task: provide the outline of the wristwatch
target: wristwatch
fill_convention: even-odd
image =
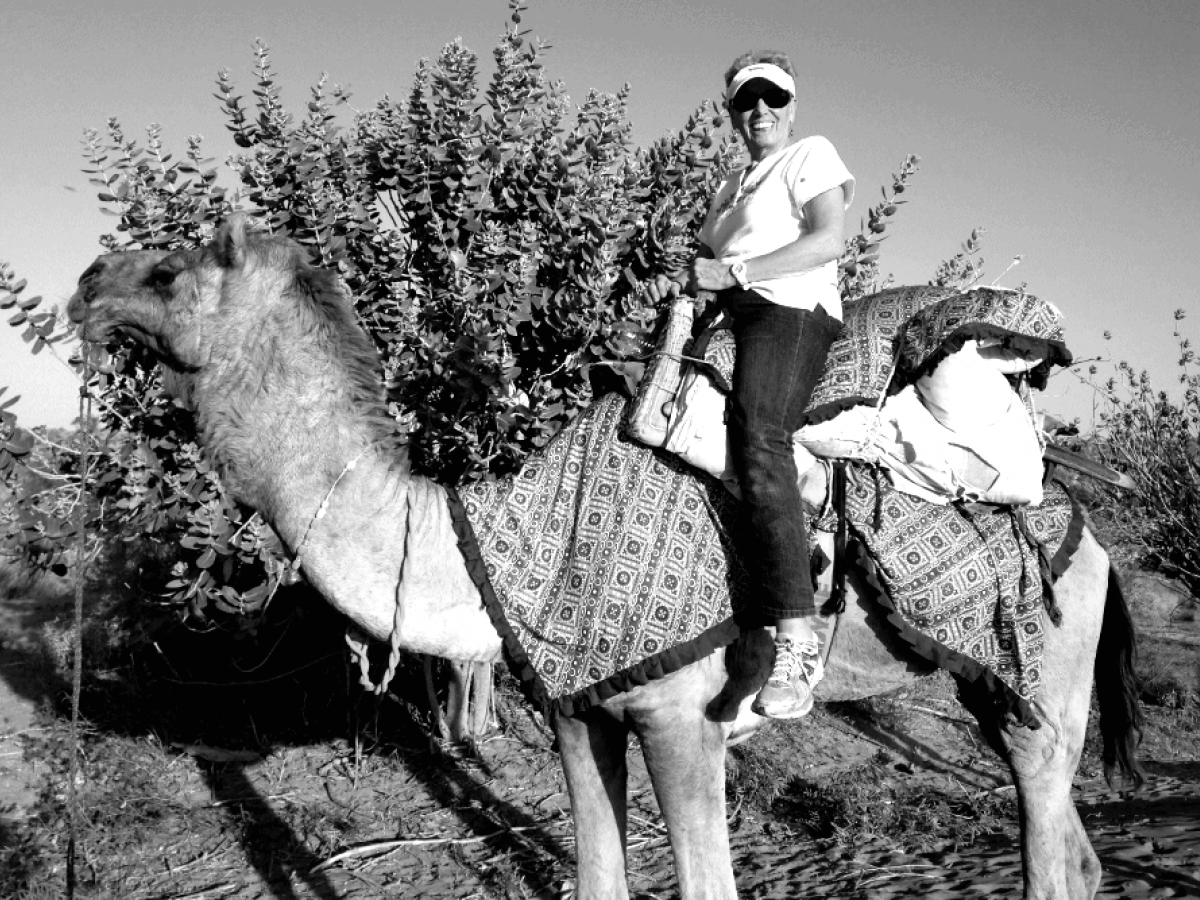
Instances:
[[[746,268],[746,262],[743,260],[737,260],[728,267],[730,273],[742,290],[747,290],[749,285]]]

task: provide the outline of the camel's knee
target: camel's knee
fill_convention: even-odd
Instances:
[[[1076,722],[1074,716],[1050,716],[1043,709],[1038,711],[1041,727],[1035,728],[1011,725],[1002,729],[1001,736],[1008,755],[1010,765],[1018,778],[1034,778],[1052,772],[1059,773],[1066,771],[1073,773],[1082,752],[1086,729],[1086,715]]]

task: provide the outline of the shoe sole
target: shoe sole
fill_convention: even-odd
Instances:
[[[777,720],[789,720],[803,717],[810,713],[813,707],[813,703],[811,700],[807,706],[799,710],[780,713],[771,713],[767,711],[756,700],[751,707],[752,712],[765,718]]]

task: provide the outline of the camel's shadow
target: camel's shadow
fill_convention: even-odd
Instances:
[[[84,681],[81,704],[87,742],[94,747],[121,738],[160,747],[157,766],[194,768],[205,788],[196,797],[170,798],[206,807],[209,818],[224,816],[223,834],[236,836],[238,851],[230,862],[252,868],[262,889],[280,900],[311,896],[328,900],[345,895],[343,871],[318,869],[329,847],[315,847],[299,813],[271,796],[262,772],[244,762],[191,760],[178,748],[199,746],[224,751],[253,751],[270,760],[289,759],[298,748],[362,746],[377,750],[384,776],[419,785],[453,820],[442,827],[468,841],[484,841],[493,853],[534,859],[543,871],[561,871],[572,863],[572,849],[542,825],[546,820],[497,795],[494,773],[468,755],[433,751],[423,716],[424,693],[421,678],[410,678],[411,691],[397,684],[392,695],[402,702],[380,701],[362,693],[349,676],[343,637],[344,621],[304,587],[280,593],[252,636],[233,622],[203,630],[170,619],[149,622],[132,600],[89,588],[85,593]],[[0,678],[12,693],[42,710],[46,733],[66,734],[57,724],[69,717],[72,599],[61,585],[45,585],[0,602],[3,636]],[[41,767],[40,797],[29,815],[48,819],[63,812],[62,766]],[[0,848],[10,856],[35,833],[29,819],[6,816],[0,808]],[[111,784],[89,798],[100,805],[122,800]],[[26,872],[7,871],[4,877],[22,882],[35,873],[37,861],[27,861]],[[108,568],[96,574],[111,583],[127,581]]]

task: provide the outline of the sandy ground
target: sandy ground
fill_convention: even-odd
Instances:
[[[511,701],[500,709],[507,728],[486,738],[472,757],[418,744],[380,744],[360,759],[345,742],[281,748],[254,762],[211,761],[213,747],[164,745],[154,738],[104,737],[117,747],[123,774],[91,770],[100,798],[123,828],[92,837],[87,849],[89,896],[155,900],[281,900],[390,897],[465,898],[572,898],[573,839],[562,775],[547,735],[524,706]],[[749,898],[951,898],[1019,896],[1021,874],[1015,822],[1009,820],[968,848],[944,843],[907,854],[869,835],[851,847],[811,838],[789,821],[730,797],[732,842],[740,895]],[[1142,753],[1149,775],[1147,789],[1132,799],[1115,796],[1086,765],[1075,786],[1076,803],[1105,869],[1101,897],[1200,897],[1200,747],[1151,737]],[[874,760],[903,784],[969,792],[1007,790],[1005,773],[958,719],[962,714],[948,700],[927,696],[898,704],[903,727],[889,729],[823,710],[803,723],[763,737],[766,752],[799,754],[809,775],[834,772]],[[29,764],[21,751],[37,730],[33,701],[45,687],[29,683],[26,660],[49,609],[36,601],[0,603],[0,831],[17,826],[46,774]],[[669,848],[637,746],[631,748],[630,888],[640,900],[677,897]],[[1193,662],[1198,627],[1154,620],[1144,623]],[[144,774],[135,797],[129,787],[132,772]],[[334,859],[348,848],[365,848],[360,854]]]

